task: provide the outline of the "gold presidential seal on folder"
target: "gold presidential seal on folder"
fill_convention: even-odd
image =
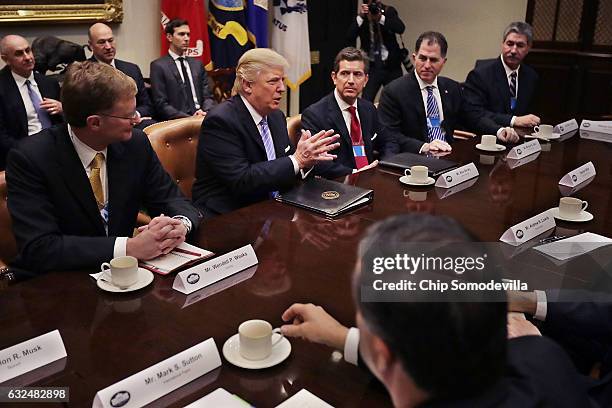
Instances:
[[[324,191],[321,195],[322,198],[326,200],[331,200],[338,199],[340,196],[339,192],[335,191]]]

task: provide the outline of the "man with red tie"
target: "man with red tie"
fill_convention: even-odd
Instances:
[[[340,51],[335,59],[333,72],[330,74],[335,86],[334,91],[306,109],[302,115],[302,126],[313,133],[332,129],[341,136],[339,140],[340,146],[331,153],[338,156],[334,161],[321,166],[315,170],[318,174],[326,177],[333,178],[374,167],[377,163],[373,155],[374,149],[378,151],[382,157],[390,156],[399,152],[399,148],[392,136],[379,121],[376,108],[372,103],[358,97],[368,80],[368,60],[363,51],[352,47],[347,47]]]

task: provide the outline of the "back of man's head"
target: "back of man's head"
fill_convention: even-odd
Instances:
[[[386,301],[382,298],[372,301],[363,299],[364,288],[371,287],[374,280],[385,277],[387,281],[399,282],[403,280],[432,278],[433,282],[450,282],[436,274],[430,274],[419,269],[416,274],[391,272],[380,274],[373,273],[372,264],[362,260],[380,256],[393,258],[398,252],[398,248],[409,248],[416,243],[428,243],[418,249],[418,257],[425,257],[430,253],[421,249],[432,247],[432,253],[439,255],[448,249],[452,252],[459,245],[464,256],[477,255],[480,247],[472,248],[472,236],[451,218],[419,214],[410,214],[390,218],[371,227],[359,247],[360,266],[356,272],[354,283],[354,290],[357,307],[369,331],[381,339],[400,362],[405,373],[416,385],[433,399],[463,398],[482,393],[500,379],[505,366],[506,340],[506,306],[504,293],[484,294],[469,291],[453,293],[452,297],[446,298],[434,289],[417,293],[405,292],[403,301]]]
[[[236,76],[232,92],[234,95],[238,93],[242,90],[242,81],[252,82],[256,81],[258,75],[263,71],[281,67],[285,71],[290,67],[286,59],[275,51],[268,48],[255,48],[244,53],[239,60],[236,69]]]
[[[61,91],[61,99],[65,118],[68,123],[75,127],[85,127],[88,116],[111,110],[118,100],[130,97],[135,97],[137,90],[134,80],[122,72],[109,65],[88,61],[83,62],[76,62],[70,65],[67,71]]]

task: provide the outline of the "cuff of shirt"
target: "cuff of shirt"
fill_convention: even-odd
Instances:
[[[356,18],[357,23],[359,27],[363,24],[364,20],[359,14]]]
[[[510,123],[510,126],[513,127],[514,127],[514,123],[515,123],[516,116],[512,116]]]
[[[359,329],[352,327],[348,331],[344,347],[344,357],[345,361],[354,365],[358,365],[358,354],[359,342],[360,334]]]
[[[545,291],[535,290],[536,300],[536,311],[533,318],[543,321],[546,319],[547,311],[547,299]]]
[[[299,165],[297,161],[297,159],[295,159],[294,155],[290,155],[288,156],[291,160],[293,165],[294,170],[294,174],[297,175],[300,169],[299,170]]]
[[[116,237],[114,245],[113,255],[113,259],[114,258],[122,256],[126,256],[127,248],[127,243],[128,237]]]
[[[419,150],[419,152],[417,153],[422,154],[423,149],[426,144],[427,143],[424,143]]]
[[[502,127],[498,129],[496,133],[497,138],[499,138],[501,134],[504,130],[506,128]]]
[[[193,227],[190,219],[182,215],[177,215],[172,217],[173,219],[177,219],[181,221],[184,225],[187,231],[186,235],[189,235]]]
[[[385,21],[385,15],[383,15],[385,14],[381,15],[381,17],[379,21],[379,24],[384,25]]]

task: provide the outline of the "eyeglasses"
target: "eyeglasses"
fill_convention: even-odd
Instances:
[[[134,111],[131,116],[126,117],[124,116],[111,115],[109,114],[98,113],[99,116],[102,116],[115,118],[128,120],[133,121],[137,121],[140,117],[140,115],[138,111]]]

